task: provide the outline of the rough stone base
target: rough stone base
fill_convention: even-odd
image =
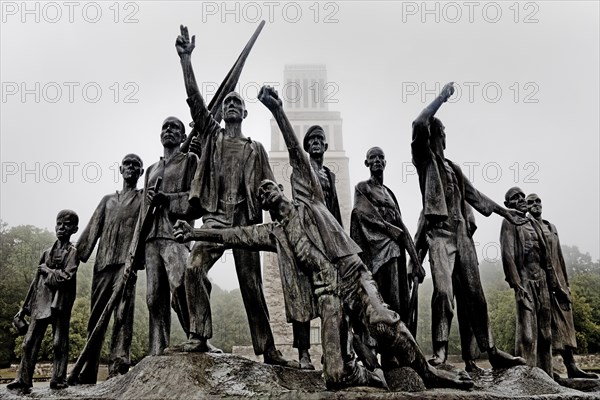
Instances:
[[[600,393],[586,393],[560,386],[538,368],[520,367],[497,371],[486,370],[473,376],[475,387],[471,392],[448,389],[427,390],[414,393],[402,392],[387,392],[381,389],[369,388],[352,388],[336,392],[326,391],[320,371],[302,371],[257,363],[244,358],[228,354],[174,353],[158,356],[146,357],[127,374],[110,380],[98,385],[82,385],[59,391],[35,387],[30,395],[23,396],[5,389],[0,389],[0,398],[89,399],[198,399],[232,397],[276,398],[309,400],[316,399],[362,399],[366,398],[381,399],[401,398],[412,399],[449,399],[453,400],[480,399],[521,399],[525,398],[546,399],[600,399]],[[412,372],[401,368],[398,376],[417,376]]]
[[[252,346],[232,346],[232,354],[238,356],[244,357],[257,362],[263,362],[263,357],[254,355],[254,350]],[[280,351],[285,358],[292,360],[298,360],[298,350],[290,344],[276,344],[276,348]],[[316,369],[322,369],[321,359],[322,353],[322,346],[319,344],[313,344],[309,350],[312,362]]]
[[[581,391],[586,392],[598,392],[600,396],[600,379],[594,379],[572,378],[563,378],[561,377],[556,379],[556,382],[562,386]]]

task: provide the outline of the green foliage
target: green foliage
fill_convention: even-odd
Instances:
[[[579,354],[600,352],[600,295],[599,291],[600,285],[600,275],[591,272],[578,274],[571,280],[571,296],[574,322],[577,338]]]
[[[508,289],[502,290],[495,290],[487,293],[486,295],[491,328],[497,347],[514,355],[515,347],[516,311],[516,304],[513,290]]]
[[[138,271],[138,279],[136,285],[136,295],[134,315],[134,324],[131,351],[131,359],[132,363],[137,363],[146,356],[149,345],[149,319],[148,310],[146,304],[146,276],[145,271]],[[108,339],[105,343],[103,354],[108,359]]]
[[[69,346],[69,360],[76,360],[84,346],[87,339],[87,326],[90,314],[90,301],[89,297],[78,297],[73,306],[70,323]]]
[[[223,290],[213,284],[213,288],[211,296],[211,300],[214,334],[211,343],[227,352],[231,352],[233,345],[251,345],[251,337],[248,322],[240,290],[236,289],[229,292]]]
[[[4,365],[10,362],[14,357],[15,340],[18,336],[11,324],[13,316],[18,312],[25,298],[30,285],[35,275],[40,258],[44,250],[51,246],[56,239],[54,234],[44,229],[40,229],[30,225],[9,228],[6,223],[0,221],[0,348],[0,365]]]

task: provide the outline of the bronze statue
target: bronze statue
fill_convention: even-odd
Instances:
[[[184,124],[176,117],[167,117],[163,123],[161,133],[164,154],[159,161],[148,168],[145,177],[145,199],[144,210],[156,205],[157,209],[152,226],[145,243],[145,257],[147,280],[147,303],[149,311],[150,328],[149,333],[150,346],[149,355],[161,355],[170,342],[171,306],[175,311],[183,330],[189,334],[190,320],[185,289],[185,272],[189,249],[186,245],[175,242],[172,231],[174,222],[178,219],[184,219],[191,222],[199,216],[189,203],[189,193],[192,180],[199,160],[195,154],[182,152],[179,147],[186,137]],[[158,192],[153,189],[158,179],[162,179],[162,187]]]
[[[232,92],[224,97],[222,114],[226,124],[223,130],[210,113],[198,88],[191,64],[191,55],[195,45],[195,36],[190,40],[187,28],[181,25],[181,32],[176,41],[176,47],[180,58],[188,100],[194,123],[194,128],[198,133],[190,148],[199,152],[200,159],[190,193],[190,203],[202,213],[203,228],[224,228],[254,224],[262,221],[262,212],[256,203],[256,194],[261,180],[273,178],[266,152],[261,144],[242,135],[242,121],[247,115],[244,101],[239,94]],[[207,275],[209,270],[222,255],[225,249],[222,245],[201,241],[195,243],[188,261],[185,279],[190,318],[190,338],[183,346],[183,351],[220,351],[209,344],[208,339],[212,337],[212,322],[210,302],[211,283]],[[265,363],[298,367],[298,363],[285,360],[275,346],[269,320],[268,310],[263,291],[259,252],[235,249],[233,253],[241,292],[248,317],[255,354],[263,355]]]
[[[303,141],[303,148],[309,155],[309,159],[312,167],[316,173],[325,197],[325,205],[341,226],[343,226],[336,186],[336,175],[324,163],[324,154],[328,149],[328,145],[323,127],[314,124],[306,131]],[[298,348],[300,368],[314,370],[309,353],[310,343],[310,320],[302,322],[292,319],[293,332],[293,347]],[[290,293],[293,289],[287,287],[286,283],[291,283],[310,290],[309,277],[298,270],[283,270],[284,265],[280,265],[280,274],[287,278],[282,279],[285,304],[287,314],[292,315],[297,314],[292,310],[298,307],[292,299],[288,299],[285,293]],[[317,318],[316,307],[312,302],[308,308],[311,319]],[[302,279],[303,283],[295,282]],[[304,312],[300,316],[308,313]]]
[[[275,182],[267,179],[262,181],[257,194],[259,207],[269,211],[275,222],[264,224],[225,229],[193,228],[183,221],[176,224],[175,236],[181,241],[198,240],[208,240],[234,247],[258,249],[278,252],[279,263],[289,263],[290,267],[303,269],[311,278],[312,289],[317,301],[322,324],[322,336],[325,380],[328,388],[333,389],[357,385],[386,385],[381,370],[373,374],[356,362],[349,346],[349,324],[366,326],[371,335],[396,356],[401,365],[411,366],[419,373],[428,387],[452,387],[468,389],[474,384],[464,372],[457,374],[438,370],[428,365],[415,340],[394,311],[390,310],[382,300],[370,273],[358,256],[361,250],[346,233],[326,207],[320,183],[283,110],[282,102],[273,88],[263,87],[259,93],[259,100],[269,108],[278,124],[287,145],[291,164],[294,171],[292,181],[294,201],[288,200]]]
[[[306,131],[303,141],[303,148],[309,155],[309,159],[312,166],[316,173],[322,188],[325,199],[325,203],[328,209],[343,228],[342,219],[336,187],[336,176],[334,172],[324,164],[324,154],[328,149],[328,145],[324,131],[322,127],[318,125],[313,125]]]
[[[552,377],[551,322],[551,311],[549,287],[555,288],[557,280],[549,260],[546,241],[540,227],[536,221],[531,220],[527,223],[519,226],[512,225],[507,221],[503,221],[501,229],[500,241],[503,267],[508,284],[514,290],[517,309],[517,321],[515,339],[516,354],[523,357],[530,366],[537,366],[544,370],[548,375]],[[506,191],[504,204],[507,208],[516,210],[524,217],[527,211],[527,205],[523,191],[516,186]]]
[[[88,337],[98,323],[99,318],[112,294],[119,286],[124,274],[125,264],[143,200],[143,191],[137,188],[137,183],[143,172],[143,163],[140,157],[134,154],[127,154],[123,159],[119,169],[123,179],[122,190],[104,196],[81,235],[76,245],[80,260],[86,262],[92,254],[94,247],[98,244],[93,271],[90,318],[88,324]],[[134,297],[123,298],[114,312],[114,321],[110,348],[109,377],[128,372],[130,364],[130,352],[133,334]],[[107,325],[103,325],[99,340],[92,344],[90,353],[84,366],[78,377],[72,377],[73,383],[96,384],[101,351]]]
[[[76,213],[70,210],[62,210],[57,215],[55,228],[57,240],[53,245],[42,254],[36,275],[30,286],[26,299],[18,315],[29,315],[32,319],[23,342],[23,352],[20,365],[15,380],[7,385],[8,389],[20,390],[24,393],[29,393],[33,384],[32,380],[38,353],[48,325],[52,325],[54,357],[52,378],[50,382],[50,389],[63,389],[67,387],[67,367],[69,348],[69,330],[71,313],[76,295],[76,276],[79,260],[76,249],[70,241],[70,236],[77,232],[79,219]]]
[[[454,312],[454,296],[458,293],[465,296],[465,312],[471,322],[470,326],[481,351],[488,352],[490,363],[495,369],[525,364],[525,360],[514,357],[496,348],[489,326],[486,300],[480,280],[477,257],[472,235],[475,229],[474,221],[468,215],[472,212],[469,205],[485,216],[495,213],[514,223],[523,223],[527,220],[517,216],[497,204],[473,187],[457,165],[444,157],[444,152],[446,145],[446,136],[443,124],[434,116],[443,103],[454,93],[453,82],[445,85],[438,97],[428,106],[421,113],[413,123],[413,134],[411,146],[413,161],[418,173],[423,205],[422,215],[418,230],[425,238],[428,249],[434,288],[432,303],[432,336],[434,356],[430,361],[434,366],[444,363],[447,359],[449,331]],[[467,338],[461,337],[464,346]],[[416,243],[424,241],[417,239]]]
[[[581,370],[576,364],[574,358],[573,353],[577,346],[572,310],[568,308],[561,307],[558,299],[555,294],[550,294],[550,300],[551,306],[552,348],[556,351],[561,354],[569,378],[577,378],[598,379],[598,375]],[[538,195],[531,193],[526,198],[528,212],[540,225],[547,242],[548,247],[548,251],[547,255],[550,259],[559,283],[562,289],[570,294],[569,285],[565,261],[563,255],[557,230],[554,224],[542,218],[542,202]]]
[[[287,320],[292,323],[293,333],[293,347],[298,349],[300,368],[314,370],[309,353],[310,343],[310,320],[317,318],[317,310],[311,295],[309,277],[300,270],[286,268],[290,264],[279,264],[282,281]],[[318,125],[312,125],[306,132],[303,141],[303,149],[308,153],[311,165],[318,177],[325,199],[326,206],[342,227],[342,222],[340,208],[335,184],[336,180],[335,174],[324,164],[324,154],[329,148],[323,128]],[[301,302],[294,301],[289,294],[297,292],[304,289],[303,298],[307,301]],[[303,310],[298,310],[303,307]]]
[[[399,314],[402,321],[407,325],[409,314],[409,298],[413,277],[417,278],[416,285],[424,280],[425,272],[418,257],[411,235],[403,222],[399,206],[395,196],[391,190],[383,184],[384,172],[386,165],[385,154],[381,148],[373,147],[367,151],[364,165],[370,169],[370,179],[359,183],[355,188],[354,207],[352,211],[350,233],[351,237],[363,251],[360,256],[362,260],[372,273],[384,301],[391,309]],[[381,350],[381,360],[384,371],[392,368],[398,364],[393,356]],[[361,332],[361,341],[374,349],[376,344],[368,336],[368,332]],[[406,251],[408,251],[416,267],[414,271],[407,272]]]

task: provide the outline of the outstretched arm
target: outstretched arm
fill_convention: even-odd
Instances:
[[[272,224],[251,225],[249,226],[219,229],[201,228],[193,228],[190,224],[183,220],[178,220],[175,224],[173,230],[173,235],[178,242],[201,241],[213,242],[223,244],[227,247],[232,248],[239,248],[260,251],[258,250],[276,252],[276,246],[271,236],[271,230]]]
[[[465,199],[473,208],[486,217],[494,213],[504,218],[513,225],[522,225],[529,221],[525,216],[521,215],[518,211],[504,208],[476,189],[463,173],[463,178],[465,185]]]

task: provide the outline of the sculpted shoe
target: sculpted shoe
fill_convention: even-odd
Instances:
[[[49,387],[50,385],[50,389],[56,390],[60,390],[64,389],[68,387],[68,384],[65,382],[61,382],[51,381]]]
[[[276,348],[271,348],[263,355],[265,364],[273,365],[277,365],[286,367],[300,369],[300,365],[298,361],[292,360],[288,360],[283,357],[280,351],[275,349]]]
[[[573,378],[594,379],[598,379],[598,375],[597,375],[593,373],[589,373],[582,370],[576,366],[571,366],[573,367],[568,368],[568,378]]]
[[[465,360],[465,371],[469,373],[475,373],[483,371],[483,368],[477,366],[475,360]]]
[[[17,380],[16,380],[6,385],[7,389],[12,390],[19,391],[24,394],[28,394],[31,393],[31,386],[21,381]]]
[[[447,341],[435,341],[433,344],[434,350],[434,354],[432,358],[427,362],[432,366],[436,367],[440,365],[445,363],[447,359],[447,355],[448,343]]]
[[[214,346],[210,343],[207,341],[206,343],[208,350],[209,353],[220,354],[224,353],[223,352],[223,350]]]
[[[207,339],[203,338],[192,337],[182,345],[182,351],[187,352],[200,352],[219,353],[223,353],[222,350],[210,344]]]
[[[503,351],[498,349],[494,346],[488,350],[489,360],[490,364],[494,369],[503,368],[508,368],[521,365],[526,365],[526,361],[520,357],[515,357]]]
[[[67,384],[71,386],[76,386],[81,383],[80,380],[81,379],[79,376],[75,376],[71,374],[69,374],[67,378]]]

